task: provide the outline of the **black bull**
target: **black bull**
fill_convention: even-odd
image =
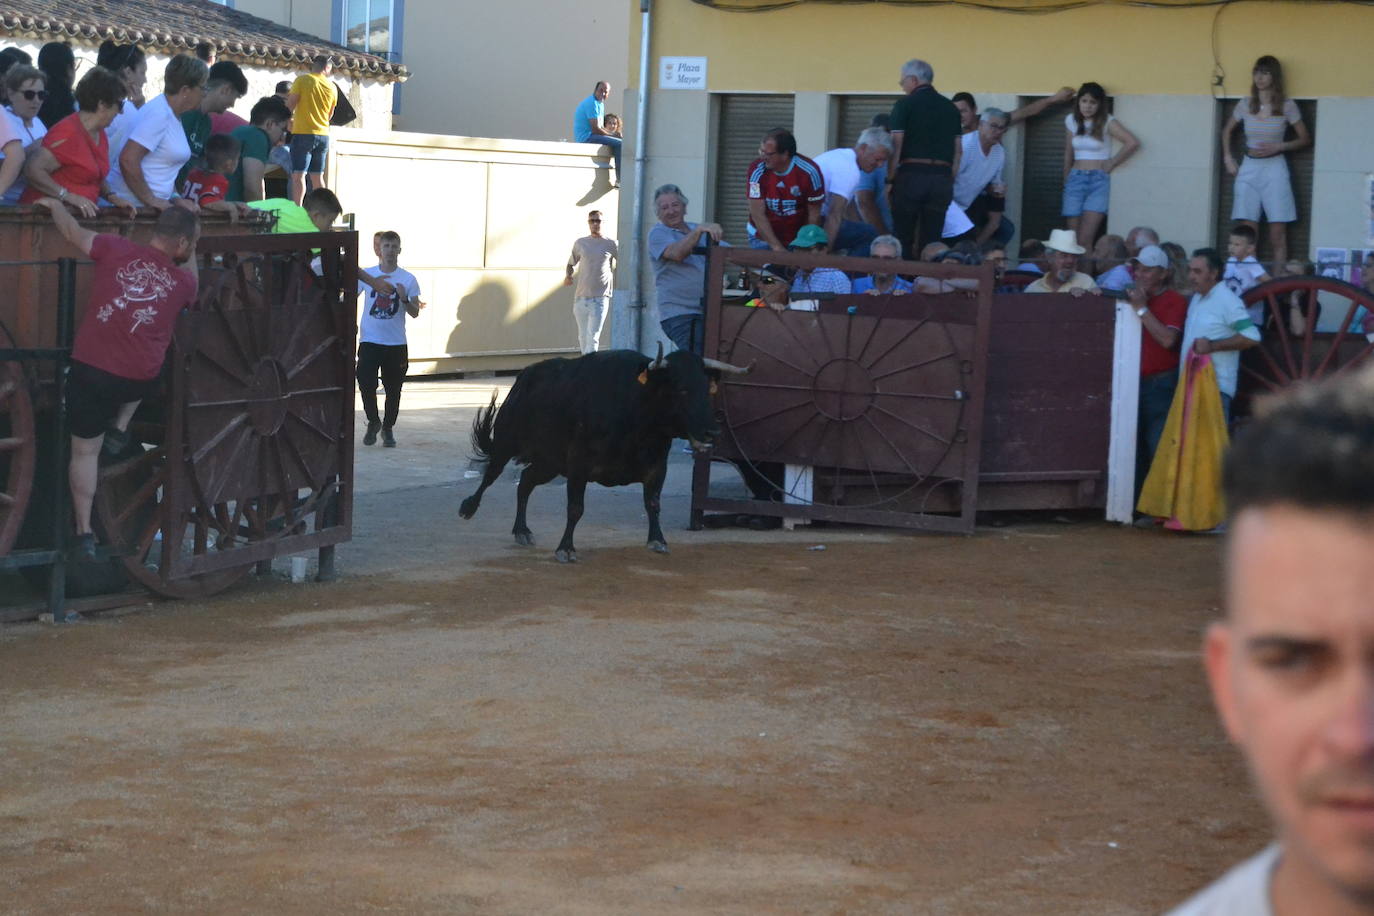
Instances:
[[[631,350],[601,351],[574,359],[549,359],[521,370],[504,403],[497,409],[495,392],[489,406],[479,411],[473,425],[472,446],[477,456],[488,460],[481,484],[460,506],[459,515],[468,520],[477,512],[483,494],[512,459],[524,465],[518,483],[516,516],[512,532],[517,543],[530,546],[534,540],[525,518],[531,490],[561,474],[567,478],[567,524],[555,555],[560,562],[576,562],[573,532],[583,512],[587,482],[616,487],[640,482],[649,523],[647,546],[658,553],[668,552],[660,524],[660,496],[666,473],[668,451],[674,438],[686,438],[697,449],[708,447],[719,432],[714,421],[710,399],[721,374],[742,374],[750,371],[679,350],[663,357],[661,344],[655,360]]]

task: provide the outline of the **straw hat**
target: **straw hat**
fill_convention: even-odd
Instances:
[[[1055,229],[1051,231],[1049,239],[1045,243],[1045,248],[1060,252],[1081,255],[1087,251],[1077,243],[1075,231],[1068,229]]]

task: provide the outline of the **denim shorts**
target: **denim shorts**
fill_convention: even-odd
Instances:
[[[294,134],[290,142],[291,170],[297,172],[323,173],[329,145],[328,135]]]
[[[1064,186],[1062,202],[1062,216],[1067,217],[1078,217],[1085,211],[1104,213],[1108,212],[1110,177],[1104,169],[1088,170],[1072,169]]]

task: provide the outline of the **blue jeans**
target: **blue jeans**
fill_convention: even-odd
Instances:
[[[661,320],[661,327],[664,333],[675,345],[678,349],[701,355],[704,348],[704,314],[684,314]]]
[[[837,231],[835,239],[831,240],[831,248],[833,252],[847,251],[850,256],[857,257],[868,257],[871,241],[879,235],[874,228],[866,222],[843,220]]]
[[[1176,368],[1144,376],[1140,380],[1138,407],[1137,444],[1135,491],[1137,500],[1155,454],[1164,429],[1174,396],[1179,374]]]
[[[292,137],[290,144],[291,168],[292,172],[304,173],[306,172],[318,174],[323,172],[329,148],[329,137],[325,135],[297,134]]]
[[[621,138],[606,136],[594,136],[590,142],[597,142],[610,148],[612,152],[616,181],[619,182],[620,178],[622,147],[623,142]]]
[[[1110,177],[1106,171],[1101,169],[1091,170],[1072,169],[1064,185],[1062,200],[1062,216],[1067,217],[1080,217],[1084,211],[1104,213],[1108,212],[1110,185]]]

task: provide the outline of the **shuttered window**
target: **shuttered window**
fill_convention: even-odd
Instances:
[[[870,126],[873,116],[877,114],[890,114],[893,106],[901,96],[897,95],[884,96],[874,95],[835,96],[836,106],[836,116],[832,122],[835,128],[830,139],[830,149],[853,145],[862,131]]]
[[[1066,222],[1062,216],[1063,156],[1065,137],[1064,117],[1071,109],[1070,103],[1050,107],[1040,116],[1022,122],[1020,128],[1023,132],[1023,170],[1021,224],[1018,231],[1020,240],[1032,239],[1047,240],[1052,229],[1066,227]],[[1038,97],[1022,97],[1020,106],[1036,101]]]
[[[793,130],[795,104],[793,95],[768,95],[742,94],[720,96],[715,191],[712,219],[722,225],[727,240],[736,245],[747,245],[748,202],[746,196],[746,171],[750,163],[757,158],[760,142],[767,131],[777,127]]]
[[[1303,149],[1286,154],[1297,211],[1297,220],[1289,224],[1287,232],[1289,258],[1311,258],[1311,211],[1314,153],[1314,144]],[[1220,150],[1215,167],[1217,171],[1216,246],[1225,255],[1229,231],[1233,223],[1234,177],[1227,173]],[[1312,136],[1316,138],[1316,100],[1295,100],[1305,125]],[[1267,223],[1260,222],[1257,258],[1265,263],[1273,259],[1268,239]],[[1217,134],[1235,109],[1236,99],[1224,99],[1217,102]],[[1239,165],[1245,153],[1244,130],[1239,126],[1232,133],[1232,153]],[[1296,135],[1290,126],[1286,139],[1295,139]]]

